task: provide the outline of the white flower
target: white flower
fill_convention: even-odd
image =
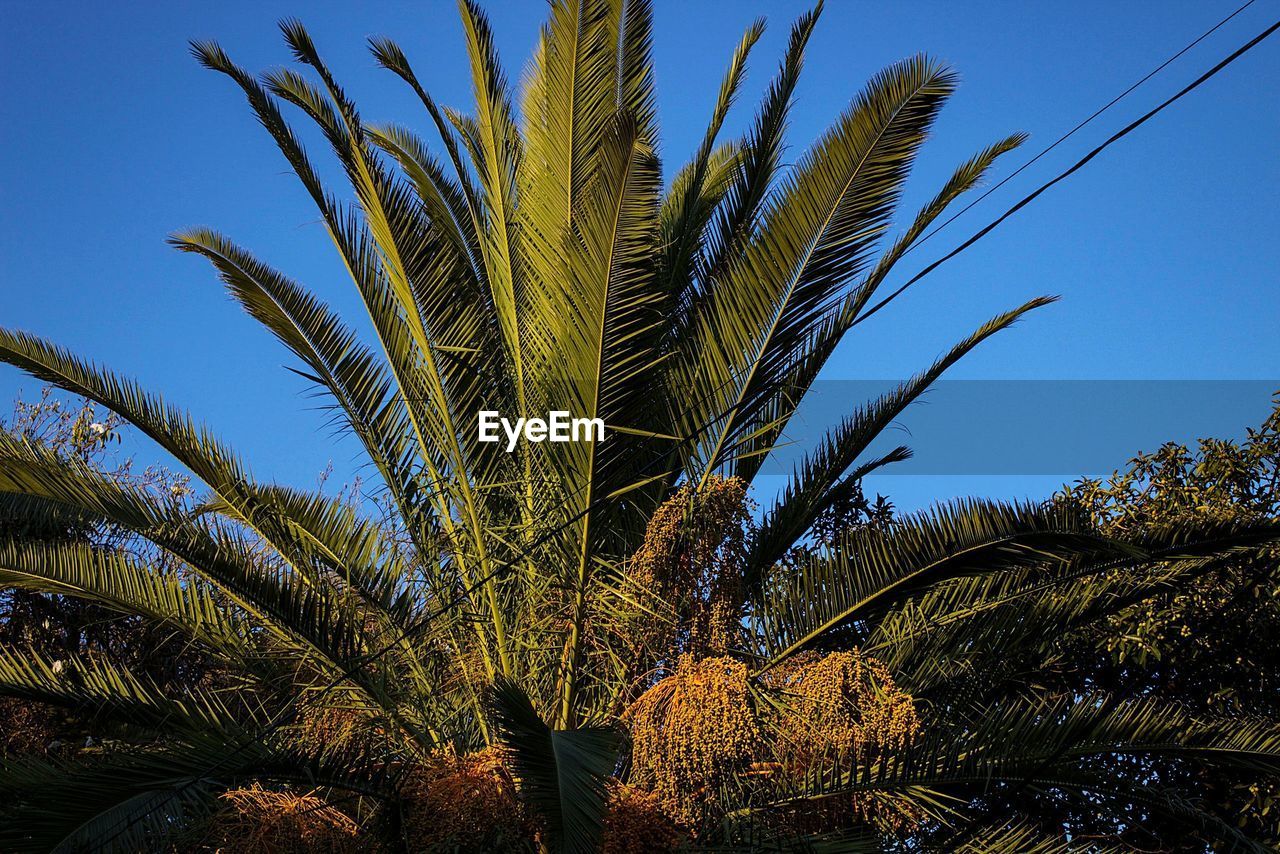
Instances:
[[[101,435],[107,432],[107,426],[101,422],[92,422],[89,429],[96,435]]]

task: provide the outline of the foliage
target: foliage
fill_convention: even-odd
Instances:
[[[910,453],[867,458],[872,442],[954,362],[1050,299],[1041,297],[993,318],[887,396],[851,407],[756,515],[748,491],[815,377],[907,250],[1022,137],[1011,135],[976,153],[896,235],[901,188],[956,78],[935,60],[914,56],[876,75],[812,146],[784,166],[785,131],[817,9],[794,24],[784,58],[744,134],[721,139],[762,24],[751,25],[734,53],[694,158],[664,182],[654,104],[648,2],[556,1],[515,96],[481,10],[460,2],[474,85],[473,113],[438,106],[393,41],[372,40],[374,58],[410,86],[439,140],[437,152],[404,126],[367,124],[299,22],[281,28],[302,68],[250,75],[213,42],[192,45],[197,61],[231,79],[305,188],[368,313],[368,336],[349,326],[308,290],[209,228],[174,234],[173,245],[210,261],[234,298],[288,348],[368,454],[377,504],[263,483],[213,432],[134,383],[30,334],[0,330],[0,359],[114,413],[174,458],[194,487],[160,490],[15,430],[0,432],[0,489],[10,524],[0,545],[0,586],[91,602],[200,651],[200,677],[173,682],[106,649],[57,654],[23,642],[0,645],[0,694],[73,709],[122,728],[111,744],[65,757],[8,757],[0,765],[0,849],[146,851],[217,818],[230,791],[297,837],[301,815],[348,816],[380,840],[409,849],[519,847],[578,852],[616,844],[624,804],[664,810],[671,838],[720,847],[1057,851],[1071,840],[1000,806],[1046,790],[1124,826],[1157,821],[1188,838],[1254,842],[1164,779],[1131,777],[1118,789],[1109,759],[1169,757],[1210,776],[1280,767],[1280,732],[1273,716],[1241,717],[1107,690],[1055,685],[1064,639],[1276,543],[1274,518],[1189,518],[1169,528],[1101,532],[1078,508],[964,501],[901,518],[861,495],[861,477]],[[605,442],[479,443],[474,418],[484,408],[522,418],[558,409],[607,423]],[[285,113],[314,122],[350,185],[350,199],[328,189]]]
[[[1109,679],[1116,683],[1131,679],[1141,682],[1143,689],[1179,699],[1207,712],[1273,714],[1280,712],[1280,694],[1274,681],[1277,661],[1270,655],[1280,637],[1280,609],[1276,599],[1279,552],[1273,550],[1225,563],[1195,583],[1169,591],[1114,618],[1108,630],[1092,638],[1109,661]],[[1195,450],[1170,442],[1153,453],[1136,456],[1126,471],[1118,472],[1106,481],[1083,479],[1064,492],[1060,499],[1081,505],[1109,536],[1131,536],[1170,526],[1208,521],[1235,522],[1280,517],[1280,404],[1259,427],[1249,429],[1243,442],[1209,438],[1201,439]]]
[[[33,650],[57,660],[75,656],[105,656],[126,667],[175,686],[190,686],[206,676],[207,659],[163,627],[71,595],[5,586],[0,588],[0,645]],[[178,501],[188,490],[186,479],[157,466],[136,473],[130,458],[121,459],[112,450],[119,442],[123,420],[111,413],[101,415],[91,401],[62,401],[46,386],[36,401],[16,400],[12,416],[0,426],[10,435],[47,449],[60,459],[75,460],[103,471],[108,476]],[[113,728],[96,725],[91,716],[36,702],[0,698],[0,755],[39,753],[73,748],[114,733]],[[117,526],[95,523],[80,515],[51,508],[38,514],[27,514],[16,496],[0,496],[0,533],[7,542],[72,541],[90,543],[103,548],[143,550],[147,548]],[[175,563],[162,554],[150,552],[157,571],[165,571]]]
[[[0,749],[1,754],[29,754],[43,751],[56,742],[61,727],[55,709],[12,697],[0,697]]]
[[[1271,550],[1226,562],[1194,583],[1170,591],[1114,617],[1108,629],[1091,638],[1109,661],[1110,681],[1140,681],[1143,690],[1173,697],[1207,711],[1226,713],[1277,714],[1280,710],[1271,640],[1280,640],[1280,608],[1276,600],[1279,551]],[[1170,442],[1153,453],[1137,455],[1126,471],[1114,473],[1106,482],[1086,478],[1064,491],[1060,499],[1081,506],[1109,536],[1134,536],[1165,527],[1209,521],[1242,522],[1280,518],[1280,401],[1260,427],[1249,429],[1243,441],[1202,438],[1195,450]]]
[[[1273,717],[1280,713],[1280,686],[1275,681],[1280,665],[1280,550],[1273,548],[1229,557],[1200,577],[1131,606],[1072,638],[1059,678],[1076,691],[1093,684],[1131,696],[1159,697],[1205,714]],[[1237,523],[1280,517],[1280,405],[1279,401],[1259,427],[1248,429],[1242,441],[1203,438],[1192,448],[1174,442],[1134,458],[1128,467],[1105,480],[1085,478],[1063,491],[1058,500],[1081,507],[1109,536],[1139,536],[1178,525],[1210,522]],[[1183,781],[1221,820],[1238,825],[1272,844],[1280,844],[1280,820],[1272,803],[1280,791],[1272,774],[1208,775],[1170,763],[1155,765],[1117,762],[1113,771],[1117,776],[1154,775]],[[1117,830],[1098,826],[1094,816],[1068,818],[1095,835]],[[1071,815],[1060,805],[1045,808],[1060,818]]]

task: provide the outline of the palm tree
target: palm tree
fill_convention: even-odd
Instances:
[[[196,505],[161,498],[12,436],[0,439],[0,486],[11,514],[68,513],[130,531],[147,550],[13,539],[0,544],[0,584],[83,598],[166,625],[223,662],[223,681],[177,694],[98,657],[54,660],[21,649],[0,650],[0,692],[124,719],[128,746],[62,760],[9,759],[0,770],[5,850],[145,849],[216,807],[218,794],[237,786],[301,783],[358,813],[385,817],[422,764],[498,744],[545,849],[593,850],[620,778],[664,784],[643,751],[686,732],[669,716],[688,706],[687,685],[705,685],[753,734],[692,797],[718,806],[686,821],[700,843],[877,846],[903,835],[943,848],[1028,850],[1054,841],[1004,807],[1016,793],[1053,789],[1129,816],[1166,815],[1230,835],[1175,792],[1101,777],[1090,757],[1117,753],[1274,768],[1280,743],[1271,721],[1197,721],[1166,707],[1040,690],[1060,635],[1196,573],[1226,554],[1272,542],[1280,531],[1264,523],[1177,530],[1131,543],[1105,538],[1064,510],[968,502],[885,525],[854,526],[822,546],[803,548],[815,523],[846,503],[866,474],[909,455],[905,447],[868,460],[871,442],[955,361],[1050,298],[1038,298],[989,321],[892,393],[854,408],[798,466],[783,492],[752,522],[742,497],[840,339],[869,312],[879,288],[932,222],[1023,138],[1008,136],[968,159],[899,235],[890,227],[912,160],[956,82],[948,68],[919,56],[881,72],[793,166],[782,163],[784,133],[816,10],[795,22],[785,55],[745,135],[720,139],[763,23],[752,24],[733,53],[699,150],[665,185],[657,153],[648,2],[612,0],[555,1],[516,101],[479,7],[460,2],[476,100],[470,115],[437,105],[393,41],[371,40],[372,55],[413,89],[439,139],[439,155],[407,127],[366,124],[299,22],[283,23],[284,38],[304,69],[248,74],[214,43],[193,43],[196,59],[235,82],[313,200],[369,315],[371,338],[351,328],[306,289],[211,229],[178,232],[171,243],[210,260],[234,297],[292,351],[376,468],[386,519],[318,494],[262,482],[206,428],[135,384],[25,332],[0,332],[0,359],[115,412],[166,450],[208,490]],[[882,742],[801,741],[797,709],[821,719],[816,672],[859,686],[891,709]],[[501,445],[478,441],[480,410],[533,419],[558,410],[606,424],[605,441]],[[288,104],[317,124],[355,192],[346,202],[326,188],[283,113]],[[327,714],[352,722],[360,737],[317,742],[307,734]],[[717,495],[725,508],[709,535],[694,522]],[[155,571],[148,548],[180,560],[182,571]]]

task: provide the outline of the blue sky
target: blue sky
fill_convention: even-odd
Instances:
[[[470,83],[452,2],[227,2],[43,3],[0,0],[0,113],[0,324],[41,334],[135,378],[210,424],[249,459],[257,475],[309,486],[332,459],[338,481],[354,471],[355,445],[322,431],[325,421],[301,380],[282,369],[288,355],[227,299],[208,267],[163,245],[167,232],[197,223],[219,228],[357,319],[360,311],[310,204],[227,80],[198,67],[186,52],[188,38],[216,38],[241,63],[255,70],[288,61],[274,22],[300,16],[367,118],[425,127],[425,117],[399,81],[375,67],[363,44],[369,34],[395,36],[439,101],[466,108]],[[836,355],[828,379],[881,379],[907,376],[986,318],[1035,294],[1061,294],[1064,300],[982,347],[951,375],[963,379],[1272,379],[1280,376],[1277,288],[1280,114],[1273,106],[1280,69],[1279,35],[1086,167],[856,332]],[[922,50],[953,63],[963,79],[912,179],[906,204],[913,209],[970,153],[1013,130],[1028,131],[1032,141],[1004,164],[1004,175],[1236,7],[1229,2],[1070,3],[830,2],[811,45],[790,138],[797,155],[877,69]],[[699,137],[727,57],[749,20],[763,14],[771,26],[755,52],[748,92],[761,92],[776,64],[790,23],[807,5],[777,0],[702,2],[658,0],[655,39],[663,156],[670,171],[685,160]],[[1127,122],[1179,88],[1280,16],[1278,0],[1259,1],[1110,112],[908,257],[903,278],[949,248]],[[879,477],[872,485],[909,507],[960,494],[1042,495],[1075,473]],[[541,2],[488,3],[509,74],[517,78],[544,10]],[[1197,402],[1189,399],[1186,410],[1154,425],[1147,445],[1197,433]],[[38,384],[3,368],[0,401]],[[1261,392],[1251,422],[1261,421],[1269,403]]]

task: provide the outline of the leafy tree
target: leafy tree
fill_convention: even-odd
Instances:
[[[37,651],[56,663],[68,657],[86,654],[102,655],[162,682],[185,686],[205,677],[202,656],[170,631],[136,616],[126,615],[74,596],[11,587],[0,590],[0,644]],[[173,499],[187,494],[186,479],[157,466],[135,473],[131,459],[118,459],[110,450],[120,439],[121,420],[110,413],[99,419],[95,405],[83,400],[71,403],[59,399],[46,387],[36,401],[17,400],[11,419],[0,424],[11,435],[43,447],[59,457],[91,465],[108,477]],[[42,752],[99,740],[113,732],[89,716],[5,696],[0,699],[0,752]],[[45,507],[38,515],[24,511],[22,495],[0,494],[0,529],[5,541],[79,543],[106,549],[148,550],[146,545],[119,528],[63,508]],[[160,552],[148,551],[148,557],[156,571],[173,571],[175,563]]]
[[[1023,138],[1012,135],[975,154],[897,236],[889,228],[912,161],[955,82],[949,69],[920,56],[881,72],[792,167],[783,169],[784,129],[816,12],[803,16],[745,135],[720,139],[762,24],[751,25],[733,55],[699,149],[663,190],[653,98],[647,2],[554,2],[516,103],[480,9],[460,4],[477,101],[470,115],[435,104],[394,42],[373,40],[374,57],[413,88],[440,140],[440,156],[404,126],[367,124],[298,22],[281,27],[303,69],[249,75],[211,42],[192,46],[199,61],[233,80],[310,195],[370,315],[373,346],[301,286],[210,229],[175,234],[174,246],[209,259],[235,298],[294,353],[365,448],[394,514],[389,527],[358,506],[255,479],[236,454],[185,414],[130,382],[28,333],[0,332],[0,358],[114,412],[158,443],[202,484],[198,502],[174,503],[16,435],[0,436],[0,488],[36,521],[55,508],[128,531],[184,567],[172,575],[127,550],[15,538],[0,545],[0,582],[38,591],[72,594],[179,631],[237,681],[176,691],[92,653],[54,662],[33,648],[0,651],[0,691],[121,719],[133,734],[127,745],[63,761],[15,760],[0,766],[0,847],[145,850],[189,827],[188,849],[237,839],[248,814],[272,830],[344,845],[350,831],[403,848],[622,849],[631,838],[716,846],[885,848],[904,841],[949,850],[1051,850],[1063,840],[990,806],[998,793],[1054,787],[1095,808],[1250,840],[1182,796],[1153,783],[1116,788],[1099,757],[1175,753],[1204,767],[1275,767],[1280,736],[1273,721],[1201,716],[1159,701],[1043,688],[1061,637],[1280,536],[1271,520],[1208,520],[1122,538],[1101,534],[1074,510],[968,502],[832,534],[829,519],[850,512],[862,476],[909,453],[867,459],[870,442],[953,362],[1049,299],[1035,299],[986,323],[906,384],[837,423],[757,519],[744,509],[747,488],[838,341],[863,317],[895,264],[941,213]],[[520,443],[513,452],[477,440],[476,415],[484,408],[528,418],[561,409],[608,424],[605,442]],[[317,124],[355,192],[349,203],[327,190],[283,114],[289,105]],[[487,825],[456,793],[486,791]]]
[[[1195,705],[1197,709],[1218,713],[1244,712],[1271,715],[1280,712],[1280,694],[1274,657],[1280,637],[1280,609],[1274,596],[1279,555],[1273,549],[1227,562],[1191,585],[1174,589],[1112,618],[1108,628],[1091,637],[1110,672],[1105,678],[1113,685],[1133,679],[1142,689]],[[1202,438],[1195,449],[1169,442],[1153,453],[1135,456],[1127,470],[1115,473],[1107,480],[1083,479],[1064,491],[1060,500],[1081,506],[1107,535],[1127,537],[1182,524],[1266,520],[1280,517],[1280,403],[1258,428],[1249,428],[1243,441]]]
[[[1230,556],[1190,583],[1172,586],[1071,637],[1058,678],[1073,691],[1097,686],[1129,696],[1159,698],[1206,715],[1275,718],[1280,711],[1280,597],[1280,551],[1273,548]],[[1250,428],[1241,442],[1205,437],[1193,448],[1171,441],[1150,454],[1141,454],[1106,480],[1084,478],[1064,491],[1057,500],[1081,508],[1107,536],[1132,537],[1187,524],[1242,523],[1280,518],[1280,401],[1258,428]],[[1274,846],[1280,844],[1280,821],[1276,801],[1280,794],[1273,774],[1208,775],[1175,762],[1115,763],[1116,777],[1139,774],[1179,781],[1222,820],[1237,824]],[[1118,835],[1147,848],[1160,844],[1160,835],[1106,825],[1095,817],[1058,804],[1050,812],[1073,823],[1080,833]]]

